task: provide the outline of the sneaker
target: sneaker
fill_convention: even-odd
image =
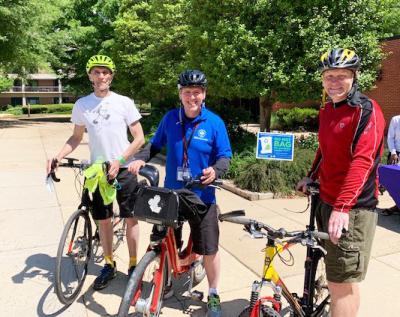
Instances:
[[[207,317],[221,317],[222,315],[220,299],[218,295],[216,294],[212,294],[208,296],[208,301],[207,306],[208,310],[207,313]]]
[[[114,260],[114,267],[113,267],[109,264],[105,264],[99,275],[95,280],[93,285],[93,289],[95,290],[99,290],[103,289],[108,285],[110,280],[114,278],[116,275],[116,264]]]

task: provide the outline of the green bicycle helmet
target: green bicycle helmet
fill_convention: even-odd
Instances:
[[[86,72],[89,74],[92,68],[97,66],[104,67],[108,68],[112,73],[114,73],[116,69],[115,65],[111,58],[107,56],[103,55],[93,55],[88,61],[86,65]]]

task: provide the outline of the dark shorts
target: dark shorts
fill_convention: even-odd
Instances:
[[[137,177],[124,168],[120,170],[116,178],[121,186],[121,189],[117,190],[117,200],[119,207],[120,213],[120,217],[125,218],[132,217],[131,212],[133,208],[134,199],[132,199],[132,195],[136,188],[137,184]],[[113,204],[105,205],[101,196],[98,187],[93,194],[93,213],[92,215],[94,220],[102,220],[107,219],[113,216]]]
[[[193,251],[200,255],[211,255],[216,254],[218,250],[219,236],[219,228],[218,221],[217,204],[211,204],[208,209],[207,212],[200,216],[200,221],[188,220],[191,230],[193,245]]]
[[[338,245],[334,245],[330,240],[323,240],[321,245],[327,250],[327,255],[325,259],[327,276],[328,281],[339,283],[348,283],[361,282],[365,277],[367,272],[375,230],[378,218],[377,214],[373,209],[358,208],[350,210],[349,217],[349,231],[339,239]],[[333,207],[319,200],[316,210],[316,218],[318,227],[320,231],[328,232],[328,224],[332,209]]]

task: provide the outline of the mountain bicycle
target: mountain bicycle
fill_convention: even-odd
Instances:
[[[134,311],[140,316],[147,316],[156,317],[160,315],[163,301],[166,297],[166,288],[171,287],[172,275],[176,277],[185,273],[189,273],[188,290],[188,296],[194,300],[203,300],[203,293],[192,289],[203,280],[206,274],[202,257],[192,251],[193,242],[190,234],[185,249],[181,250],[182,241],[178,230],[173,230],[181,227],[183,223],[188,218],[179,211],[183,193],[159,187],[144,187],[143,192],[138,194],[134,209],[135,215],[138,219],[154,224],[153,230],[147,251],[139,262],[129,280],[124,294],[121,301],[118,313],[118,317],[127,317],[130,309]],[[200,180],[195,179],[186,180],[186,188],[201,186]],[[140,204],[140,197],[144,197],[144,201],[150,205],[151,210],[145,210],[144,204]],[[154,206],[155,200],[162,206],[162,210],[157,210]],[[216,186],[222,184],[219,179],[209,185]],[[196,195],[187,190],[191,195]],[[204,205],[197,197],[200,203]]]
[[[244,225],[244,229],[254,238],[267,238],[263,268],[261,280],[253,282],[249,305],[240,313],[239,317],[277,317],[281,316],[300,317],[308,317],[329,316],[330,299],[325,272],[324,257],[326,253],[320,243],[320,239],[329,239],[329,234],[316,231],[315,224],[315,209],[319,194],[317,184],[309,185],[310,198],[310,220],[305,230],[288,232],[284,228],[276,229],[256,220],[244,217],[244,211],[236,211],[219,215],[220,221],[226,221]],[[294,259],[289,249],[296,244],[301,244],[307,248],[305,264],[304,286],[302,297],[295,293],[291,293],[272,263],[278,258],[287,265],[294,263]],[[263,286],[267,286],[272,289],[272,296],[259,297]],[[281,254],[289,251],[290,258],[284,258]],[[286,300],[288,306],[283,308],[282,297]]]
[[[93,254],[96,255],[97,261],[101,261],[101,256],[98,251],[100,246],[99,229],[95,220],[95,230],[93,234],[91,217],[92,209],[92,202],[88,190],[84,188],[80,181],[83,171],[91,165],[86,162],[74,163],[79,160],[72,158],[66,158],[57,166],[62,167],[71,168],[75,170],[75,182],[82,188],[81,195],[81,201],[77,209],[68,219],[64,227],[59,243],[56,260],[55,279],[55,289],[57,296],[61,303],[68,305],[72,303],[79,295],[88,272],[88,264]],[[126,228],[125,219],[121,218],[116,212],[113,217],[113,251],[115,251],[124,239]],[[48,176],[55,182],[60,182],[55,173],[56,164],[53,161],[51,171]],[[103,165],[104,170],[107,171],[109,165],[106,161]]]

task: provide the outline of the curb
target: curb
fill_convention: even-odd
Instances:
[[[274,198],[274,194],[270,192],[254,192],[246,190],[241,189],[234,185],[233,181],[228,180],[224,180],[222,185],[220,186],[223,188],[235,194],[251,201],[259,200],[272,199]]]

